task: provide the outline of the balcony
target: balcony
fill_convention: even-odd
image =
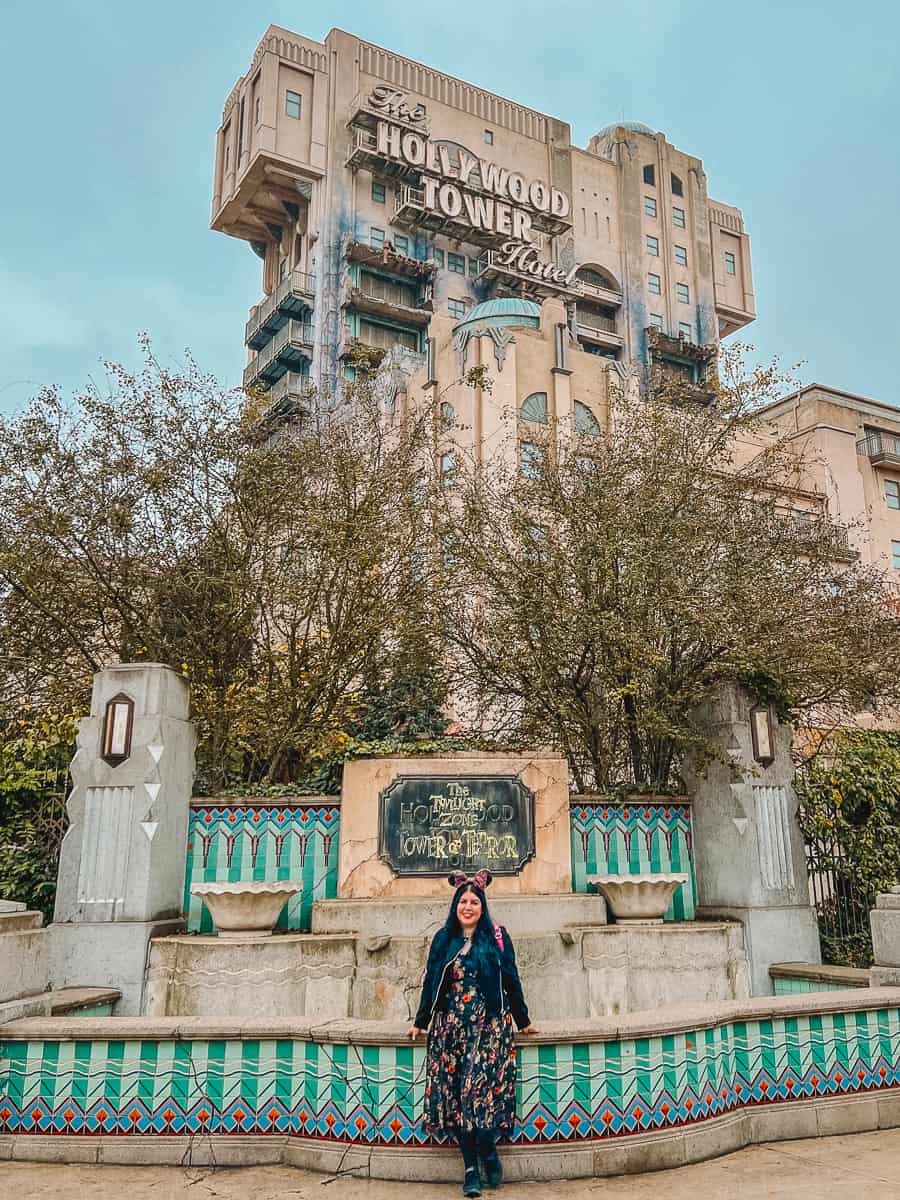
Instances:
[[[406,278],[430,280],[436,271],[435,264],[431,261],[422,261],[398,252],[386,242],[384,246],[378,247],[347,237],[344,244],[343,253],[348,260],[387,271],[394,275]]]
[[[243,375],[243,386],[265,388],[277,381],[293,368],[301,368],[311,362],[313,349],[313,325],[290,319],[258,353],[245,369]]]
[[[894,434],[883,431],[870,431],[856,444],[857,452],[869,458],[873,466],[884,465],[895,468],[900,467],[900,434]]]
[[[623,345],[623,337],[617,330],[616,317],[587,309],[576,304],[575,328],[576,336],[580,339],[611,347],[618,348]]]
[[[314,307],[315,281],[312,275],[295,270],[290,272],[271,295],[250,310],[250,315],[245,327],[245,343],[249,348],[260,349],[290,318],[299,317]]]
[[[579,281],[582,287],[582,293],[585,299],[595,300],[605,305],[620,307],[623,301],[622,292],[589,283],[579,276]]]
[[[415,287],[409,284],[401,284],[363,272],[360,283],[349,290],[347,303],[358,311],[409,325],[428,326],[434,306],[430,297],[419,296]]]

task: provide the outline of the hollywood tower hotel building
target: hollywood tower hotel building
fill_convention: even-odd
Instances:
[[[262,299],[250,309],[245,335],[249,355],[243,383],[268,392],[272,418],[287,419],[303,410],[312,381],[324,397],[336,396],[360,345],[382,352],[400,398],[431,393],[479,457],[498,444],[499,423],[514,412],[520,456],[542,454],[541,426],[557,419],[587,433],[605,424],[611,374],[632,379],[641,370],[676,372],[701,388],[718,339],[749,323],[755,315],[748,239],[739,209],[710,199],[702,163],[638,122],[607,125],[582,150],[572,145],[569,125],[334,29],[320,43],[271,25],[227,100],[217,136],[212,228],[249,242],[262,262]],[[458,383],[465,369],[487,365],[494,388],[474,390]]]

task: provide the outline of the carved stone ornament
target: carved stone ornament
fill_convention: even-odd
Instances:
[[[493,342],[494,355],[498,370],[502,371],[509,346],[515,342],[515,338],[506,327],[479,325],[457,330],[454,336],[454,342],[458,357],[460,373],[464,374],[466,370],[469,343],[472,338],[484,336],[489,336]]]

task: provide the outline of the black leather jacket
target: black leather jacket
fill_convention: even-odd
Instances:
[[[531,1024],[517,968],[513,944],[507,930],[501,927],[503,944],[498,963],[493,957],[479,972],[479,990],[484,998],[487,1015],[498,1016],[509,1009],[519,1030]],[[415,1028],[426,1029],[435,1011],[446,1011],[451,972],[448,968],[464,944],[463,936],[450,934],[446,928],[442,928],[434,935],[429,953],[418,1010],[414,1022]]]

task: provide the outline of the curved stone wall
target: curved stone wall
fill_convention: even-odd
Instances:
[[[210,1161],[222,1163],[284,1161],[330,1169],[359,1169],[384,1178],[444,1179],[458,1174],[457,1157],[426,1136],[419,1123],[424,1087],[424,1047],[408,1045],[398,1024],[336,1020],[317,1025],[295,1021],[123,1018],[39,1019],[18,1020],[3,1027],[0,1045],[0,1156],[131,1162]],[[900,1125],[900,988],[878,988],[677,1007],[615,1019],[548,1024],[537,1037],[519,1038],[519,1120],[510,1144],[503,1151],[510,1178],[568,1177],[657,1168],[725,1152],[748,1142]]]

